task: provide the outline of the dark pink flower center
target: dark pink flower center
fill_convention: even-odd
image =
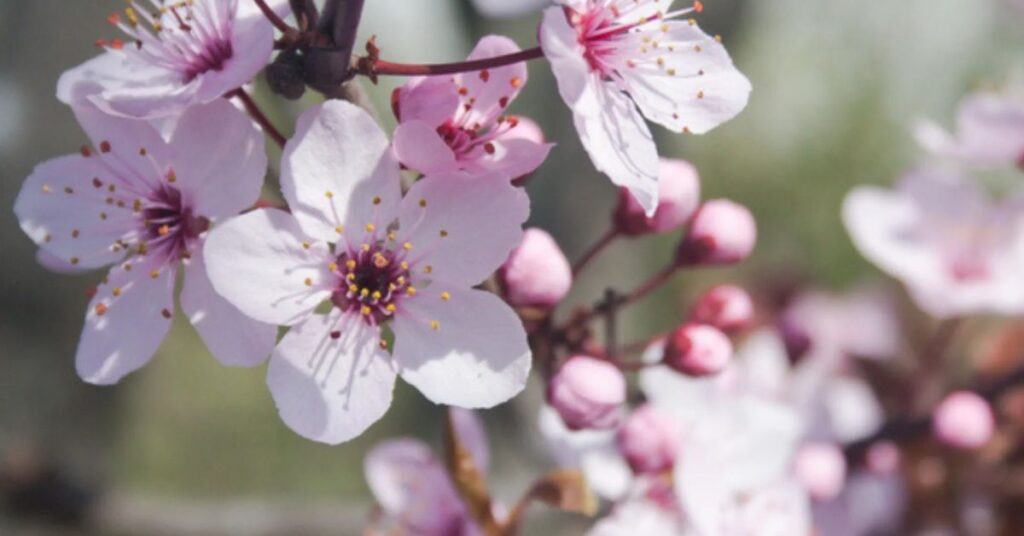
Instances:
[[[409,264],[399,259],[395,251],[379,245],[370,245],[353,252],[342,253],[331,266],[332,270],[341,277],[341,283],[332,295],[331,301],[337,307],[346,312],[358,313],[368,324],[375,325],[382,323],[393,315],[402,296],[415,294],[416,290],[411,284]]]
[[[142,211],[144,230],[142,238],[145,250],[161,256],[169,260],[188,256],[196,239],[209,228],[209,220],[193,213],[192,208],[185,203],[180,190],[172,186],[162,185],[143,206]]]

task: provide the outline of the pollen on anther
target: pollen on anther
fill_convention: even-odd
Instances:
[[[302,243],[302,247],[306,250],[309,250],[311,247],[311,243],[307,241],[303,241]]]
[[[394,313],[397,309],[397,307],[393,304],[389,303],[385,308],[385,310],[389,313]]]
[[[413,246],[411,242],[405,242],[402,247],[403,247],[403,249],[407,251],[411,250]]]
[[[169,226],[165,224],[158,228],[158,232],[160,236],[166,236],[169,234],[170,230]]]
[[[165,308],[161,310],[161,312],[162,316],[166,319],[170,319],[172,318],[172,314],[170,310],[169,310]]]
[[[362,306],[360,311],[363,316],[368,316],[372,313],[372,309],[368,306],[363,305],[365,306]]]
[[[154,279],[158,278],[160,273],[159,270],[155,269],[150,272],[150,277]]]
[[[341,225],[337,225],[334,230],[339,234],[343,234],[344,232],[344,227]]]
[[[406,290],[406,294],[411,297],[416,295],[417,291],[415,287],[409,286]]]
[[[423,272],[427,274],[428,274],[432,273],[433,269],[432,265],[425,265],[423,269]]]
[[[427,202],[426,199],[420,199],[419,204],[419,205],[421,208],[425,208],[427,206]]]
[[[52,188],[48,185],[44,184],[42,187],[42,191],[45,193],[50,193],[52,192]]]
[[[441,299],[444,301],[449,301],[450,299],[450,293],[446,291],[445,291],[441,293]]]
[[[371,233],[375,232],[376,228],[374,224],[370,223],[371,224],[366,224],[365,228],[366,232]]]
[[[311,278],[305,278],[304,282],[305,286],[310,287],[313,285],[313,282]]]
[[[510,84],[513,88],[517,88],[521,87],[522,83],[522,79],[521,78],[517,76],[513,76],[510,80]]]
[[[176,176],[175,172],[172,170],[167,173],[167,181],[170,183],[175,183],[176,181]]]
[[[140,156],[145,156],[149,153],[148,152],[145,147],[140,147],[138,152]]]
[[[351,270],[356,268],[355,267],[357,266],[357,262],[352,259],[350,259],[346,261],[346,267]]]
[[[448,236],[449,234],[447,230],[442,229],[439,233],[440,237],[444,238]]]
[[[379,196],[375,196],[372,201],[374,205],[378,205],[381,204],[382,200]]]
[[[112,294],[114,297],[118,297],[121,295],[122,291],[120,287],[114,287],[112,290]]]
[[[328,270],[331,272],[337,272],[338,270],[338,264],[334,262],[330,262],[329,264],[328,262]]]
[[[703,91],[699,91],[697,95],[698,100],[699,99],[703,99],[705,95]]]
[[[361,246],[361,250],[365,252],[367,252],[371,249],[369,244],[362,244]]]
[[[334,195],[332,191],[326,191],[325,194],[324,194],[327,199],[332,199]]]
[[[382,339],[381,338],[378,342],[379,347],[386,350],[388,348],[388,344],[386,340]]]
[[[431,320],[430,323],[431,329],[435,331],[439,330],[440,326],[439,322],[436,320]]]

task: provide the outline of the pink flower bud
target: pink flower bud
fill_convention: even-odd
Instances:
[[[871,445],[866,454],[865,462],[868,469],[872,472],[881,475],[891,474],[898,469],[901,461],[901,453],[896,444],[890,441],[880,441]]]
[[[987,401],[977,394],[967,391],[957,391],[949,395],[938,405],[933,414],[933,432],[940,441],[952,447],[964,449],[976,449],[987,443],[994,433],[995,425],[995,418],[991,407]]]
[[[696,170],[690,163],[680,160],[661,159],[658,188],[658,204],[655,214],[651,217],[647,217],[644,210],[625,187],[620,189],[619,202],[614,214],[615,225],[620,233],[630,236],[667,232],[683,226],[693,214],[699,202],[700,192],[699,178]]]
[[[648,403],[636,409],[626,420],[618,431],[616,438],[619,450],[635,473],[641,474],[661,472],[670,469],[674,464],[677,453],[683,442],[683,434],[680,425],[668,414]]]
[[[564,254],[550,234],[540,229],[530,228],[525,231],[521,242],[511,253],[500,271],[506,299],[512,306],[525,306],[552,307],[564,298],[572,284],[572,275],[570,265]]]
[[[683,374],[700,377],[719,373],[727,367],[732,357],[733,351],[731,342],[723,332],[712,326],[704,324],[689,323],[679,327],[668,336],[663,358],[666,365]]]
[[[549,403],[558,413],[567,427],[571,430],[612,428],[619,423],[621,416],[621,407],[626,397],[626,384],[624,376],[618,368],[610,363],[587,356],[577,355],[568,359],[550,381],[547,394]]]
[[[683,265],[725,265],[737,263],[749,256],[756,242],[756,226],[753,216],[746,207],[725,199],[716,199],[704,203],[693,216],[687,233],[677,251],[677,262]]]
[[[748,293],[740,287],[733,285],[720,285],[711,289],[699,298],[690,315],[690,321],[711,325],[727,333],[734,333],[740,331],[749,325],[754,313],[754,305]]]
[[[796,454],[794,464],[794,472],[797,479],[815,500],[828,501],[838,496],[842,489],[845,481],[847,468],[845,456],[838,446],[828,443],[812,442],[802,446]]]

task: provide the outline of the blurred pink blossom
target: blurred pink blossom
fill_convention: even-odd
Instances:
[[[1024,93],[1008,91],[1003,93],[987,92],[978,92],[965,97],[960,105],[956,121],[956,131],[952,134],[931,121],[922,121],[916,126],[915,134],[920,144],[927,150],[938,156],[954,159],[974,166],[991,167],[1024,166]]]
[[[524,388],[532,357],[521,322],[509,306],[492,293],[472,289],[499,267],[522,236],[521,225],[530,211],[527,196],[500,174],[479,179],[460,173],[429,176],[417,182],[402,197],[398,164],[392,158],[385,135],[365,111],[344,101],[328,101],[303,113],[282,157],[281,187],[292,213],[260,208],[230,221],[213,230],[205,248],[213,287],[244,312],[264,322],[292,326],[273,352],[268,372],[268,384],[284,421],[298,434],[333,445],[355,437],[380,418],[390,405],[397,374],[435,403],[471,408],[490,407],[510,399]],[[332,305],[326,314],[313,314],[325,300]]]
[[[614,364],[588,356],[578,355],[569,358],[549,381],[547,395],[549,403],[558,413],[570,430],[612,428],[619,424],[626,396],[626,381],[621,371]]]
[[[514,306],[553,307],[565,297],[571,288],[573,280],[570,264],[553,237],[545,231],[537,228],[530,228],[525,230],[522,241],[510,254],[500,271],[500,278],[506,300]]]
[[[750,211],[744,206],[726,199],[716,199],[705,202],[696,212],[692,218],[687,232],[676,253],[678,262],[683,265],[726,265],[738,263],[748,257],[752,252],[756,243],[757,233],[756,223]]]
[[[661,159],[658,186],[658,201],[657,208],[653,216],[648,216],[644,207],[639,204],[626,187],[620,189],[617,207],[614,216],[616,230],[628,236],[637,236],[650,233],[662,233],[672,231],[686,224],[698,206],[700,199],[700,183],[696,168],[684,160]]]
[[[977,394],[969,391],[958,391],[948,395],[934,410],[932,419],[934,435],[945,444],[962,449],[976,449],[985,445],[993,436],[995,429],[995,418],[992,408],[986,400]]]
[[[754,304],[749,294],[743,289],[735,285],[724,284],[713,287],[699,297],[690,314],[691,321],[711,325],[728,334],[732,334],[741,331],[749,325],[753,319],[754,313]]]
[[[704,33],[693,21],[681,18],[695,12],[694,7],[670,11],[672,1],[644,0],[625,2],[618,0],[560,0],[559,5],[545,10],[539,32],[541,45],[556,77],[561,97],[572,110],[577,133],[596,167],[619,186],[626,187],[649,216],[654,216],[658,203],[659,162],[655,143],[644,117],[676,132],[703,133],[734,117],[746,106],[751,87],[749,82],[734,66],[727,52],[718,40]]]
[[[804,444],[797,451],[794,463],[794,471],[797,479],[815,500],[826,501],[834,499],[842,491],[847,471],[846,459],[841,449],[834,443],[812,441]]]
[[[262,362],[273,349],[277,327],[251,320],[213,291],[206,272],[203,246],[211,222],[220,222],[252,206],[259,196],[267,166],[263,137],[250,120],[224,100],[188,109],[165,138],[147,122],[104,114],[89,105],[74,106],[75,115],[94,145],[82,147],[81,153],[53,159],[37,166],[24,184],[14,207],[23,231],[42,248],[41,260],[48,266],[68,271],[90,270],[113,265],[103,282],[90,292],[91,298],[76,356],[77,372],[86,382],[111,385],[148,362],[170,330],[174,310],[174,289],[179,266],[184,268],[184,284],[179,298],[182,308],[214,356],[226,365],[251,366]]]
[[[1024,312],[1024,280],[1019,276],[1024,263],[1023,197],[1018,195],[995,204],[972,179],[952,170],[938,167],[922,167],[906,175],[894,189],[867,186],[859,187],[848,194],[843,207],[843,218],[854,244],[863,255],[881,269],[905,284],[920,308],[937,317],[987,313],[1012,315]]]
[[[521,62],[506,66],[456,74],[450,77],[438,76],[412,78],[396,91],[394,106],[399,123],[394,133],[394,151],[400,162],[406,166],[425,174],[452,172],[460,170],[473,174],[497,173],[514,179],[531,173],[544,161],[554,144],[545,143],[539,126],[524,118],[507,115],[507,109],[527,82],[527,66]],[[467,59],[476,60],[520,52],[519,47],[508,37],[490,35],[482,38]]]

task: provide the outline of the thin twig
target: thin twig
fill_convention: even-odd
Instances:
[[[266,4],[265,0],[254,0],[256,4],[265,16],[271,23],[274,27],[284,34],[289,34],[294,32],[294,29],[292,28],[286,23]]]
[[[574,278],[578,277],[581,272],[589,265],[592,260],[619,236],[618,230],[613,227],[604,233],[594,244],[590,246],[578,260],[572,265],[572,274]]]
[[[230,97],[236,97],[241,101],[249,115],[258,123],[260,124],[267,133],[279,146],[283,148],[287,140],[284,136],[271,122],[248,93],[243,88],[239,88],[227,94]]]
[[[386,61],[371,57],[363,57],[358,60],[353,73],[371,77],[386,75],[409,76],[423,76],[453,74],[476,71],[504,66],[543,57],[543,52],[539,46],[511,54],[476,60],[437,64],[405,64]]]

